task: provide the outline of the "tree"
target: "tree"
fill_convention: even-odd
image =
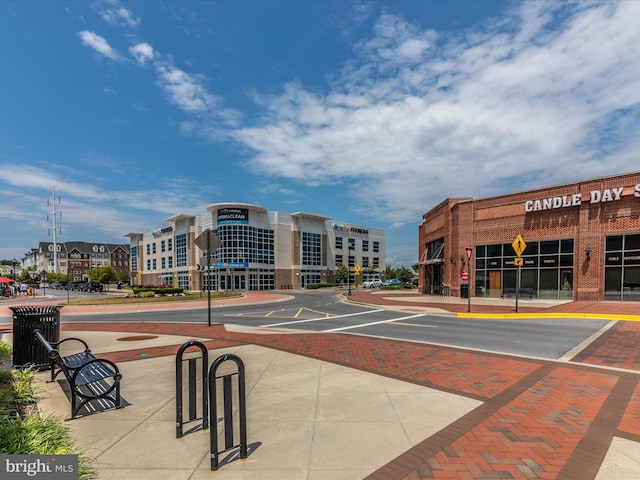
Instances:
[[[336,266],[335,272],[335,276],[336,280],[340,280],[344,281],[349,279],[350,274],[349,270],[347,266],[343,264],[341,264]]]
[[[94,283],[105,284],[109,284],[117,282],[118,276],[117,272],[111,265],[107,265],[97,269],[93,269],[89,270],[88,275],[90,281]]]
[[[395,270],[396,278],[398,278],[401,282],[405,283],[409,281],[414,276],[414,272],[406,267],[401,267]]]

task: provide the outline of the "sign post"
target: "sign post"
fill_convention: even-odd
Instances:
[[[468,261],[468,272],[466,280],[467,280],[468,284],[468,296],[467,294],[468,300],[468,312],[470,312],[471,304],[470,300],[471,296],[471,285],[470,276],[472,272],[472,266],[471,262],[473,253],[473,247],[467,247],[465,248]],[[464,276],[463,279],[464,281]]]
[[[194,239],[194,243],[203,250],[206,250],[207,260],[207,272],[206,272],[208,296],[208,326],[211,326],[211,259],[212,251],[216,250],[221,246],[221,242],[219,239],[211,229],[207,228],[201,235]],[[204,281],[203,286],[204,288]]]
[[[523,260],[521,257],[521,255],[526,248],[526,243],[523,238],[519,233],[514,241],[513,240],[512,246],[517,256],[514,260],[514,264],[517,268],[516,279],[516,290],[515,311],[517,314],[518,310],[518,304],[520,285],[520,281],[521,273],[520,269],[523,264]]]

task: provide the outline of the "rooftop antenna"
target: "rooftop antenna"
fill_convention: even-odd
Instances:
[[[52,191],[52,198],[47,201],[47,206],[50,206],[52,209],[52,213],[47,215],[47,221],[52,220],[53,226],[49,233],[53,232],[53,272],[57,274],[58,268],[57,234],[59,232],[61,235],[61,227],[57,226],[57,219],[62,217],[62,211],[56,211],[56,204],[60,205],[60,197],[56,197],[55,186],[51,187]]]

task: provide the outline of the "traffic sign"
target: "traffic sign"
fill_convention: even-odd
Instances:
[[[216,250],[221,246],[221,242],[215,233],[211,229],[207,228],[199,236],[194,239],[194,242],[201,250],[206,251],[209,246],[211,251],[206,253],[209,255]]]
[[[361,269],[360,265],[356,264],[354,268],[355,274],[355,275],[359,275],[361,271]]]
[[[469,276],[468,272],[464,271],[463,271],[461,275],[461,278],[463,282],[465,282],[469,280]]]
[[[515,258],[514,259],[514,266],[523,266],[523,258],[519,257]]]
[[[513,240],[512,246],[517,256],[520,257],[527,246],[524,240],[520,234],[518,234],[518,235],[514,241]]]
[[[466,247],[466,254],[469,261],[471,261],[472,256],[473,252],[473,247]]]

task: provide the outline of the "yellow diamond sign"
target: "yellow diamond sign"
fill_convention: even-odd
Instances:
[[[526,248],[526,244],[524,240],[520,234],[518,234],[518,235],[514,241],[513,240],[512,246],[517,256],[520,257],[522,253]]]

